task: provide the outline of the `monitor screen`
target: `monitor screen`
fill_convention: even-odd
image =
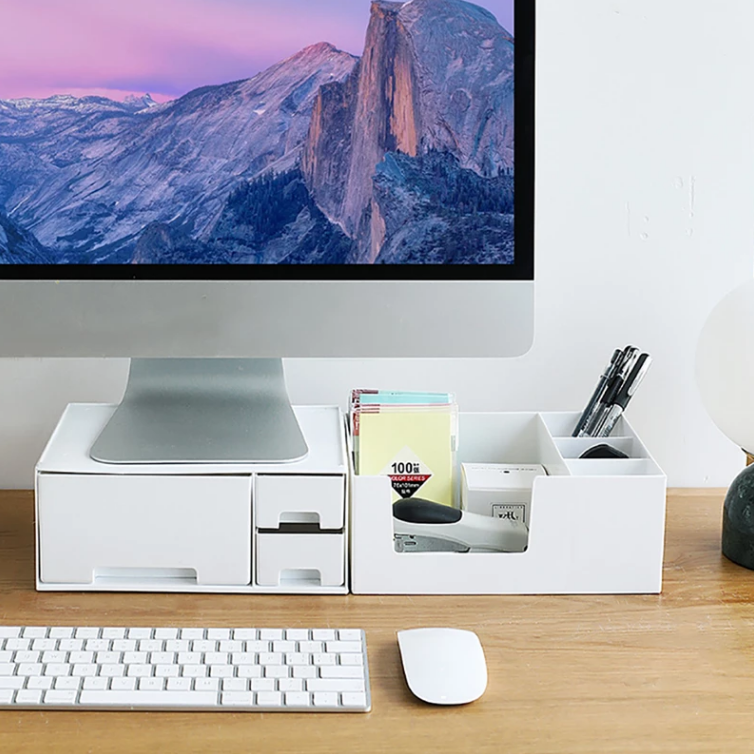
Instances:
[[[274,279],[531,280],[533,276],[533,2],[509,0],[408,0],[177,0],[92,3],[87,0],[16,2],[0,0],[5,25],[13,30],[0,49],[0,271],[4,278],[107,279]]]
[[[102,462],[293,459],[306,452],[284,386],[282,357],[493,357],[522,355],[533,341],[534,217],[534,0],[373,0],[135,0],[101,3],[84,0],[0,0],[0,16],[8,32],[0,46],[0,356],[126,356],[134,359],[124,400],[91,453]]]

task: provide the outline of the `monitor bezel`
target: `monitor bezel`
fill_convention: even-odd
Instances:
[[[132,264],[52,265],[0,265],[0,280],[133,281],[261,281],[269,280],[346,281],[534,281],[535,128],[535,77],[536,21],[535,0],[515,0],[515,90],[515,184],[514,213],[515,259],[511,265],[490,264],[456,265],[424,264],[274,265],[225,264],[221,265],[136,265]]]

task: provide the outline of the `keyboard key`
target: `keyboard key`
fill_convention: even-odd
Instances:
[[[48,637],[48,629],[43,627],[27,627],[23,629],[23,637],[31,639],[42,639]]]
[[[150,654],[147,652],[129,652],[123,654],[120,664],[128,666],[148,666]],[[115,662],[119,662],[116,658]]]
[[[57,646],[57,640],[53,639],[33,639],[31,645],[31,649],[35,651],[52,651],[56,650]]]
[[[69,690],[52,690],[44,692],[44,704],[73,705],[76,701],[78,693],[77,691]],[[95,692],[82,692],[82,695],[86,693],[97,693]]]
[[[354,641],[361,642],[362,638],[362,632],[357,629],[342,629],[338,631],[339,640],[344,641]]]
[[[66,676],[70,674],[71,668],[70,664],[61,663],[63,664],[49,664],[45,666],[44,675],[49,676]]]
[[[257,639],[257,630],[252,628],[247,629],[233,629],[233,639],[237,640],[246,641],[252,641]]]
[[[75,638],[80,639],[97,639],[100,634],[100,629],[95,627],[82,627],[75,629]]]
[[[69,676],[67,677],[59,677],[55,679],[54,688],[57,690],[78,690],[81,683],[81,678]]]
[[[112,641],[112,651],[124,652],[131,652],[136,651],[137,647],[137,641],[130,639],[120,639]]]
[[[323,653],[317,653],[312,655],[312,660],[315,665],[320,666],[329,665],[333,665],[337,664],[337,657],[335,654]]]
[[[298,692],[304,690],[304,683],[303,679],[287,678],[282,678],[278,680],[278,690],[282,692]]]
[[[84,646],[84,641],[79,639],[63,639],[58,642],[58,648],[60,651],[75,652],[79,652],[83,650]]]
[[[239,678],[227,678],[222,681],[222,687],[223,691],[247,691],[249,686],[247,679]],[[218,683],[220,679],[206,679],[207,681],[211,681]]]
[[[101,665],[104,664],[116,664],[120,662],[121,657],[121,653],[117,652],[107,651],[101,651],[96,653],[96,663]]]
[[[316,653],[322,653],[324,650],[324,645],[322,641],[305,641],[299,643],[299,652],[311,654]]]
[[[320,678],[339,679],[364,679],[364,668],[360,665],[358,666],[325,666],[320,669]]]
[[[336,640],[336,634],[335,630],[331,629],[316,629],[311,632],[313,640],[322,641],[329,641]]]
[[[189,691],[172,691],[168,690],[160,691],[115,691],[111,690],[101,691],[95,691],[83,690],[80,696],[80,704],[88,706],[101,706],[105,707],[116,706],[149,708],[154,707],[217,707],[217,694],[213,692]]]
[[[315,679],[306,679],[307,690],[313,692],[365,692],[365,681],[357,679]]]
[[[283,630],[279,629],[261,629],[259,632],[259,639],[264,640],[271,641],[283,639]]]
[[[122,677],[120,678],[113,678],[109,687],[113,690],[124,691],[131,691],[136,689],[137,678],[127,677]]]
[[[192,678],[205,677],[207,674],[207,667],[203,665],[198,664],[194,665],[187,665],[183,666],[182,671],[183,676]]]
[[[36,705],[41,703],[42,694],[42,690],[19,690],[17,693],[15,703],[19,705]]]
[[[175,660],[175,653],[169,652],[152,652],[149,657],[150,664],[155,665],[167,665],[174,664]]]
[[[23,688],[26,678],[19,676],[0,676],[0,690],[19,689]]]
[[[140,640],[138,644],[138,651],[143,652],[158,652],[163,650],[163,646],[164,642],[160,640],[156,639],[149,639],[147,640]]]
[[[315,707],[338,708],[338,693],[330,692],[319,692],[313,694],[313,702]]]
[[[10,639],[19,638],[21,635],[22,627],[0,627],[0,639]]]
[[[152,628],[130,628],[127,632],[127,638],[132,639],[138,640],[145,639],[150,639],[152,636]]]
[[[294,666],[292,669],[292,674],[294,678],[302,678],[300,679],[314,678],[318,677],[318,668],[312,665],[306,666]]]
[[[153,677],[143,677],[139,679],[138,687],[140,691],[161,691],[164,687],[165,684],[164,679]],[[195,685],[196,690],[209,690],[207,689],[201,689]],[[200,681],[207,679],[199,679]]]
[[[94,662],[94,652],[89,652],[82,651],[80,652],[70,652],[68,660],[70,664],[74,665],[77,664],[89,664]]]
[[[152,666],[148,664],[136,664],[128,666],[127,675],[130,677],[143,678],[152,676]]]
[[[172,677],[167,679],[167,689],[173,691],[187,691],[191,689],[192,685],[192,679],[185,677]]]
[[[250,692],[223,692],[221,696],[221,703],[223,706],[244,707],[251,707],[254,695]]]
[[[110,682],[110,678],[98,676],[96,677],[85,677],[83,683],[83,688],[89,690],[102,690],[107,689]]]
[[[49,638],[58,639],[72,639],[74,629],[71,627],[54,627],[49,629]]]
[[[155,639],[166,640],[174,640],[178,639],[178,628],[157,628],[154,633]]]
[[[15,653],[14,661],[16,664],[29,663],[39,663],[41,653],[33,651],[19,651]],[[65,661],[65,657],[63,653],[63,659],[57,661]],[[11,662],[9,658],[7,662]]]
[[[309,638],[309,633],[308,629],[287,629],[285,632],[286,639],[293,641],[307,641]]]
[[[330,641],[326,643],[326,651],[329,653],[352,653],[350,652],[360,653],[364,650],[360,641]]]
[[[91,663],[82,663],[73,665],[72,675],[78,677],[88,677],[95,676],[97,673],[98,665]]]
[[[257,665],[242,665],[237,668],[237,676],[240,678],[261,678],[263,670],[261,666]]]
[[[218,691],[220,686],[220,679],[216,678],[197,678],[194,682],[194,689],[202,691]],[[234,690],[245,691],[246,689],[245,682],[241,681],[241,687],[236,689],[230,688],[226,689],[231,691]],[[225,683],[233,680],[234,679],[229,679]]]
[[[5,641],[4,649],[14,651],[28,651],[31,647],[31,639],[15,638],[10,638]]]
[[[284,695],[285,701],[285,705],[291,707],[307,707],[311,705],[311,698],[309,693],[305,692],[286,692]]]
[[[265,707],[278,707],[282,706],[282,694],[279,692],[259,692],[256,697],[257,705]]]
[[[348,708],[365,708],[367,703],[366,698],[366,694],[363,692],[346,692],[342,694],[342,706]]]
[[[343,654],[339,655],[340,666],[344,666],[346,665],[353,666],[361,666],[363,661],[361,654]]]
[[[269,665],[265,667],[265,677],[270,678],[288,678],[290,674],[289,667],[284,665],[278,666],[273,665]]]
[[[229,640],[231,637],[231,629],[207,629],[207,639],[218,641],[225,640]]]
[[[276,683],[275,679],[269,678],[255,678],[250,681],[252,691],[259,692],[270,691],[274,691],[276,687]]]
[[[47,690],[51,689],[54,681],[54,679],[49,677],[30,677],[27,681],[27,689],[36,690]]]
[[[110,651],[110,641],[106,639],[90,639],[85,642],[84,649],[87,651],[92,651],[96,652],[103,651]]]
[[[7,676],[11,676],[15,674],[15,670],[16,666],[14,663],[0,663],[0,677]]]
[[[195,628],[186,628],[180,630],[180,638],[186,640],[202,640],[204,637],[204,630]]]
[[[225,640],[219,642],[219,651],[222,652],[232,653],[233,652],[243,652],[245,648],[244,642],[235,640]]]
[[[102,629],[101,635],[103,639],[118,640],[124,640],[126,637],[126,628],[110,627]]]
[[[165,651],[174,652],[186,652],[190,651],[190,641],[188,640],[178,639],[180,640],[167,640],[165,643]]]
[[[229,665],[211,665],[210,668],[210,676],[214,678],[226,678],[234,676],[234,670],[233,666]]]
[[[176,677],[179,675],[180,667],[179,665],[171,664],[159,664],[155,666],[155,676],[165,678]]]
[[[6,705],[10,705],[13,700],[15,692],[14,690],[7,689],[3,689],[0,686],[0,704]]]
[[[112,664],[108,665],[103,665],[99,666],[100,668],[99,675],[105,677],[122,677],[125,673],[125,666],[118,664]]]
[[[30,663],[28,664],[24,663],[18,665],[17,671],[17,675],[26,677],[41,676],[43,672],[43,665],[40,663]]]
[[[297,646],[296,642],[292,641],[282,640],[274,641],[272,649],[274,653],[291,653],[297,651]]]

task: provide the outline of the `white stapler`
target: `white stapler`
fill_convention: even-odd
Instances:
[[[529,529],[523,522],[480,515],[417,498],[408,498],[393,503],[394,544],[396,552],[522,552],[527,549]]]

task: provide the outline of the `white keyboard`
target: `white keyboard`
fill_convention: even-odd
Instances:
[[[273,711],[370,711],[371,705],[365,634],[360,629],[335,629],[52,627],[0,627],[0,709],[33,709]]]

